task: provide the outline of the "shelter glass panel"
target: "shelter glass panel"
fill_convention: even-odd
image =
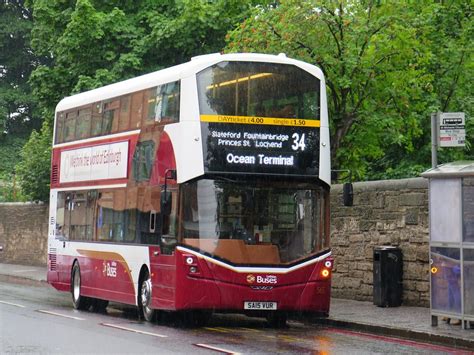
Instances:
[[[463,181],[463,242],[474,243],[474,178],[464,178]]]
[[[430,184],[430,233],[431,241],[440,242],[452,242],[457,243],[461,242],[461,179],[431,179]]]
[[[460,248],[431,247],[431,301],[433,310],[441,311],[451,313],[461,313],[461,276],[460,253]]]
[[[464,291],[464,314],[474,318],[474,249],[463,249],[463,269]]]

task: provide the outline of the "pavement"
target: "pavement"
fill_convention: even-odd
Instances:
[[[322,318],[310,319],[315,323],[361,332],[372,333],[378,335],[396,337],[416,341],[432,343],[459,348],[468,349],[474,352],[474,329],[462,329],[460,325],[451,325],[444,322],[439,319],[438,326],[431,326],[430,308],[405,306],[395,307],[379,307],[370,302],[332,298],[329,318]],[[46,267],[30,266],[0,263],[0,275],[37,281],[46,283]]]

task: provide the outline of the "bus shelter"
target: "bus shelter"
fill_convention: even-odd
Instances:
[[[463,329],[470,327],[474,319],[474,161],[461,161],[442,165],[424,172],[422,176],[429,179],[429,210],[430,232],[430,293],[432,325],[437,326],[439,317],[461,320]]]

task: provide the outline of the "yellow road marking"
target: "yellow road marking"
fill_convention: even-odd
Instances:
[[[208,327],[203,328],[207,330],[214,331],[224,333],[230,333],[231,331],[229,329],[217,327],[214,328]]]

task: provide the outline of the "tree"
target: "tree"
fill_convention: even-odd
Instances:
[[[32,25],[32,20],[31,13],[22,0],[14,1],[0,1],[0,129],[0,133],[11,132],[23,132],[31,130],[31,127],[37,125],[38,117],[34,115],[34,101],[31,95],[31,91],[27,81],[31,72],[37,63],[37,59],[33,54],[30,48],[30,33]]]
[[[27,198],[34,200],[47,201],[49,194],[50,161],[51,153],[52,130],[47,121],[44,123],[40,132],[33,131],[28,141],[22,149],[21,154],[21,161],[16,167],[19,183]]]
[[[429,69],[433,56],[433,48],[426,39],[436,35],[435,28],[431,28],[429,18],[435,11],[442,12],[445,5],[425,1],[401,7],[396,1],[310,1],[282,0],[279,4],[256,9],[251,17],[228,35],[228,51],[251,51],[273,53],[285,52],[290,56],[318,65],[326,75],[331,125],[331,143],[334,163],[336,167],[351,168],[360,179],[381,172],[373,170],[373,166],[384,158],[388,152],[393,152],[388,161],[394,166],[397,162],[394,158],[401,155],[416,155],[419,141],[424,141],[430,131],[423,120],[437,105],[437,94],[433,81],[440,78]],[[459,51],[460,44],[453,45],[450,50]],[[465,20],[460,26],[466,26],[469,21]]]
[[[413,148],[410,152],[397,150],[397,146],[389,146],[385,147],[387,154],[381,159],[370,162],[371,166],[369,173],[371,177],[376,178],[415,176],[430,166],[431,150],[430,114],[437,111],[446,112],[455,112],[462,111],[466,113],[467,123],[467,140],[465,149],[441,148],[438,154],[439,163],[465,159],[474,159],[474,151],[472,147],[474,132],[474,120],[472,120],[473,100],[472,78],[474,74],[473,48],[474,24],[472,18],[474,9],[472,3],[467,1],[451,0],[453,1],[421,1],[408,4],[404,9],[407,13],[413,14],[411,25],[415,30],[428,54],[423,65],[425,72],[431,77],[421,98],[427,103],[424,111],[414,107],[419,113],[420,126],[423,130],[423,134],[413,139]]]
[[[39,60],[32,52],[30,46],[30,33],[32,26],[32,18],[31,13],[22,0],[8,1],[2,0],[0,4],[0,149],[2,153],[0,157],[0,179],[10,180],[14,170],[14,166],[22,146],[26,141],[32,129],[41,127],[40,117],[36,109],[36,104],[27,79]]]
[[[145,73],[181,63],[196,55],[219,51],[225,46],[225,33],[237,23],[245,18],[254,2],[250,0],[244,1],[237,0],[199,1],[190,0],[172,1],[109,1],[79,0],[72,6],[70,2],[43,0],[36,0],[33,7],[35,18],[32,43],[34,49],[39,55],[50,56],[50,63],[39,67],[32,74],[31,81],[42,108],[51,110],[62,97]]]

